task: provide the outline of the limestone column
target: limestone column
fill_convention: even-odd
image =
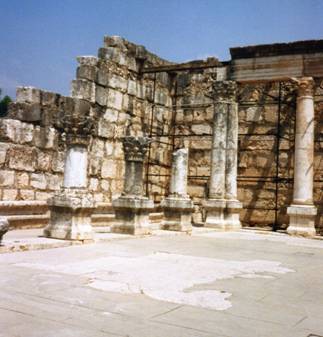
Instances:
[[[225,181],[226,159],[227,120],[228,106],[228,102],[226,99],[226,93],[227,81],[215,82],[213,87],[214,103],[213,132],[211,156],[211,171],[209,191],[208,199],[203,202],[203,206],[206,211],[206,217],[205,226],[220,229],[225,229],[224,211],[226,206],[225,193]]]
[[[92,197],[87,190],[88,146],[91,134],[93,122],[89,116],[90,106],[88,102],[81,100],[75,99],[70,105],[73,111],[66,111],[64,119],[62,123],[66,134],[66,140],[67,148],[64,173],[64,182],[62,187],[53,197],[48,200],[51,215],[49,224],[44,230],[44,236],[53,238],[73,240],[92,240],[93,236],[92,232],[91,215],[94,209],[94,202]]]
[[[187,194],[188,157],[188,149],[179,149],[172,154],[172,165],[170,187],[170,195],[161,202],[164,213],[164,220],[162,224],[162,229],[180,231],[190,232],[192,228],[191,222],[193,206],[193,203]]]
[[[314,82],[311,77],[305,77],[298,80],[298,92],[296,114],[295,150],[294,165],[294,178],[293,201],[291,205],[287,210],[290,220],[289,226],[286,231],[291,235],[312,236],[316,234],[314,221],[317,210],[313,203],[313,177],[314,155],[314,104],[313,100]]]
[[[228,81],[227,94],[227,98],[229,102],[228,106],[227,121],[226,151],[226,163],[225,186],[225,197],[226,201],[225,220],[225,230],[238,230],[242,227],[239,218],[240,211],[242,207],[242,203],[237,198],[237,190],[238,150],[238,134],[239,130],[238,113],[238,104],[236,101],[236,95],[237,87],[236,83],[232,81]]]
[[[117,199],[113,200],[112,204],[116,215],[116,223],[111,227],[112,232],[134,234],[151,234],[151,225],[149,219],[149,213],[154,207],[154,202],[143,195],[143,164],[148,147],[148,146],[151,141],[148,137],[141,137],[127,136],[123,138],[123,147],[125,159],[125,166],[124,189],[122,195]]]

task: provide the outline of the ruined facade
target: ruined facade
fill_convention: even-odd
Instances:
[[[231,61],[222,62],[214,58],[177,64],[163,60],[142,47],[118,37],[105,37],[103,47],[98,50],[98,57],[88,56],[78,57],[79,64],[69,97],[29,87],[17,88],[17,100],[10,107],[8,115],[0,120],[0,214],[7,216],[11,226],[46,226],[49,219],[47,201],[63,186],[64,164],[68,149],[67,133],[64,116],[71,114],[76,104],[87,106],[86,112],[94,125],[88,147],[87,186],[84,186],[96,205],[92,218],[93,224],[109,225],[113,219],[112,200],[121,196],[124,184],[125,162],[122,141],[125,136],[148,137],[153,141],[148,144],[143,167],[143,194],[155,203],[150,215],[156,228],[164,221],[159,203],[171,193],[172,153],[181,148],[188,149],[187,195],[194,201],[193,224],[203,225],[207,217],[207,207],[202,206],[205,200],[215,198],[226,200],[223,207],[224,217],[231,212],[227,205],[232,199],[242,204],[236,205],[242,226],[246,226],[286,230],[294,209],[288,210],[295,202],[295,188],[313,191],[304,202],[315,210],[310,214],[318,234],[323,232],[323,41],[306,41],[287,44],[266,45],[231,49]],[[313,102],[314,121],[301,117],[300,100],[305,96]],[[219,96],[225,104],[230,103],[224,124],[226,131],[215,121],[220,115]],[[237,144],[226,137],[232,130],[232,109],[237,109]],[[229,81],[235,84],[234,98],[226,86]],[[226,138],[224,146],[219,140],[218,153],[213,139],[220,140]],[[223,183],[223,197],[215,190]],[[296,159],[298,163],[296,184],[294,177]],[[297,123],[307,123],[301,132]],[[218,180],[214,180],[213,170],[218,170]],[[237,167],[237,174],[228,166]],[[306,111],[311,103],[304,103]]]

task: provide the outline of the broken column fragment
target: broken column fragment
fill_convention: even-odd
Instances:
[[[179,149],[173,153],[172,160],[172,165],[170,189],[170,195],[161,202],[161,206],[164,211],[164,215],[165,219],[162,225],[162,229],[189,232],[192,230],[191,219],[192,217],[193,203],[187,194],[187,183],[188,161],[188,149]]]
[[[314,156],[314,106],[313,97],[314,82],[312,77],[307,77],[297,80],[298,88],[298,92],[296,114],[295,151],[294,168],[294,179],[293,200],[291,205],[287,210],[290,220],[287,232],[292,235],[307,236],[315,236],[316,233],[314,221],[317,210],[313,203],[313,178]]]
[[[67,150],[65,162],[64,181],[63,187],[51,198],[48,201],[51,215],[49,224],[44,230],[44,236],[54,238],[72,240],[92,240],[92,235],[91,217],[94,207],[94,202],[92,197],[87,190],[87,182],[88,148],[93,122],[92,117],[89,116],[90,104],[83,100],[74,99],[72,105],[72,111],[68,111],[65,116],[62,125],[66,134]]]
[[[125,168],[124,187],[122,195],[118,199],[113,200],[112,204],[116,215],[116,224],[112,225],[111,232],[134,234],[151,234],[151,225],[149,219],[149,213],[154,207],[154,202],[143,195],[143,164],[149,143],[152,141],[147,137],[141,137],[127,136],[123,138],[123,146],[125,161]]]

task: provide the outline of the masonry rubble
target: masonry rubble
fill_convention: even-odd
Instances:
[[[214,226],[222,230],[238,230],[241,225],[286,230],[293,235],[314,235],[323,233],[323,206],[322,202],[323,176],[322,144],[323,134],[323,41],[301,41],[292,43],[231,48],[231,60],[224,62],[214,58],[177,64],[162,59],[143,48],[120,37],[106,37],[97,56],[82,56],[77,58],[78,66],[69,97],[31,87],[18,87],[16,101],[10,105],[8,115],[0,120],[0,214],[7,218],[11,227],[33,226],[42,227],[48,224],[48,207],[45,202],[64,190],[84,190],[96,209],[96,215],[91,217],[92,226],[96,226],[97,212],[112,212],[111,204],[113,200],[138,199],[150,205],[142,218],[145,222],[149,213],[159,214],[159,227],[167,223],[167,212],[161,213],[161,203],[172,197],[171,186],[178,186],[172,180],[177,159],[172,156],[174,149],[187,149],[187,195],[194,204],[193,224]],[[63,117],[80,102],[88,107],[81,114],[89,115],[94,124],[87,145],[69,143],[62,125]],[[138,140],[145,135],[152,140],[140,164],[125,160],[124,142],[127,135]],[[142,172],[141,195],[131,196],[127,179],[129,167]],[[301,88],[307,85],[309,89],[303,96]],[[119,224],[125,222],[119,212]],[[150,233],[152,225],[143,226]],[[136,231],[132,223],[126,228]]]

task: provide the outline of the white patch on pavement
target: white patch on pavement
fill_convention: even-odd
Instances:
[[[196,290],[190,289],[197,285],[207,285],[221,279],[228,279],[236,277],[248,278],[271,277],[261,273],[272,273],[283,274],[294,270],[282,267],[280,262],[262,260],[240,261],[223,260],[219,259],[162,253],[157,253],[149,255],[136,257],[125,257],[115,256],[55,265],[24,263],[16,264],[20,266],[68,274],[88,276],[90,280],[88,286],[101,290],[129,294],[144,294],[154,299],[218,310],[225,310],[232,306],[228,299],[232,294],[214,290]]]

